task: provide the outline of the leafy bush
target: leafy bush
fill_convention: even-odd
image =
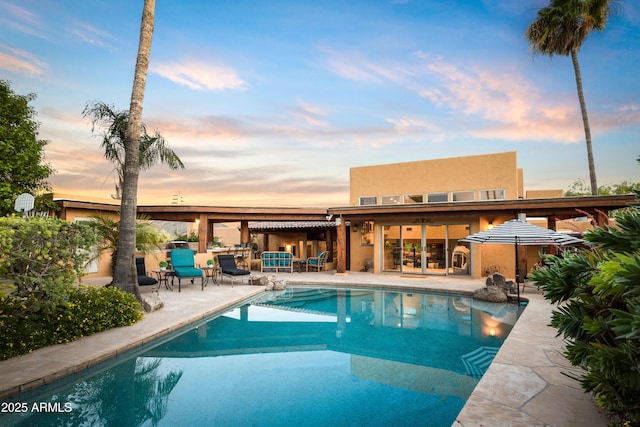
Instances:
[[[141,307],[135,296],[113,288],[76,287],[74,283],[81,274],[93,248],[96,244],[96,235],[91,227],[81,223],[71,223],[58,219],[37,217],[24,219],[12,216],[0,218],[0,276],[3,287],[0,292],[0,359],[5,359],[49,345],[69,342],[84,336],[119,326],[131,325],[142,318]]]
[[[122,291],[114,287],[97,288],[84,286],[79,288],[72,286],[68,292],[68,300],[62,301],[40,300],[35,292],[25,296],[12,295],[0,297],[0,328],[3,332],[0,336],[0,359],[4,360],[17,355],[28,353],[44,346],[70,342],[85,336],[116,327],[132,325],[143,317],[141,306],[134,295]]]
[[[13,284],[17,295],[22,296],[37,294],[37,299],[65,299],[67,290],[77,279],[90,257],[90,249],[96,245],[96,235],[87,225],[80,223],[70,223],[61,219],[39,217],[25,218],[12,216],[0,218],[0,276]]]
[[[636,204],[629,209],[616,214],[616,227],[598,228],[585,234],[585,238],[592,246],[591,250],[582,250],[575,254],[567,253],[564,257],[548,256],[544,259],[546,266],[531,273],[532,280],[543,288],[547,299],[559,307],[553,313],[551,325],[567,340],[566,357],[572,365],[584,368],[585,372],[579,379],[585,391],[593,393],[599,406],[611,413],[615,422],[640,426],[640,320],[640,205]]]

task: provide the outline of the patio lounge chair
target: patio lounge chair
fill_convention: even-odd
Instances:
[[[227,255],[222,254],[217,256],[218,260],[218,264],[220,267],[223,278],[225,275],[230,277],[232,286],[235,278],[240,276],[241,282],[244,275],[250,275],[250,270],[239,269],[236,264],[234,255],[231,254]]]
[[[191,278],[191,283],[194,283],[195,277],[200,277],[201,281],[202,291],[204,288],[204,283],[203,270],[195,267],[194,252],[190,249],[173,249],[171,252],[171,263],[174,273],[174,277],[178,277],[179,287],[179,293],[181,290],[181,278]]]
[[[145,261],[143,257],[136,257],[135,259],[136,265],[138,285],[141,286],[150,286],[154,285],[157,286],[158,282],[155,278],[148,276],[146,272]]]
[[[322,251],[315,257],[311,257],[307,258],[306,265],[306,269],[308,272],[310,268],[315,269],[319,272],[319,271],[324,270],[325,265],[329,252],[327,251]]]

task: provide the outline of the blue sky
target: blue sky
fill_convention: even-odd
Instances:
[[[533,57],[523,33],[547,0],[454,0],[200,1],[158,0],[143,118],[148,128],[159,130],[187,166],[177,172],[160,165],[140,175],[139,204],[169,204],[178,191],[185,204],[245,206],[348,206],[350,167],[517,150],[519,166],[524,169],[525,189],[566,189],[577,179],[589,180],[584,135],[570,57]],[[109,198],[113,191],[112,167],[104,159],[89,122],[80,115],[87,101],[99,100],[125,110],[129,105],[143,1],[125,0],[0,0],[0,79],[9,80],[17,94],[35,93],[41,139],[47,139],[46,158],[57,172],[50,180],[56,192]],[[599,185],[640,180],[640,78],[640,5],[623,0],[623,15],[612,17],[605,32],[590,35],[579,56],[590,119]]]

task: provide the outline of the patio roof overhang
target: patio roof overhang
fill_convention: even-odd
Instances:
[[[348,220],[381,220],[402,217],[415,217],[425,219],[434,219],[454,216],[482,216],[486,217],[497,216],[517,217],[519,213],[525,213],[527,217],[543,217],[561,219],[570,219],[588,214],[596,216],[601,212],[607,213],[613,210],[627,207],[636,200],[634,194],[624,195],[567,197],[557,198],[505,200],[474,201],[468,202],[356,206],[321,208],[259,207],[186,206],[182,205],[146,205],[138,206],[138,213],[147,215],[152,219],[175,221],[191,221],[204,219],[213,222],[257,221],[326,222],[326,215],[331,214],[336,218],[341,216]],[[68,199],[57,199],[56,202],[62,209],[73,208],[100,211],[112,211],[117,212],[120,208],[119,203],[99,203]]]
[[[341,216],[350,220],[381,220],[407,217],[429,220],[454,216],[475,217],[479,216],[488,217],[494,217],[503,216],[517,218],[519,213],[524,213],[528,217],[544,217],[558,219],[568,219],[583,216],[587,214],[597,216],[602,213],[608,214],[610,211],[627,207],[636,200],[632,193],[626,195],[570,197],[531,199],[500,200],[442,203],[387,205],[350,206],[329,208],[328,213],[337,217]]]

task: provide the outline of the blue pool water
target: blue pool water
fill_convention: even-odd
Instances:
[[[84,426],[106,425],[213,426],[386,426],[394,424],[433,426],[450,426],[518,317],[518,306],[481,303],[466,297],[452,295],[357,289],[320,289],[299,286],[280,293],[270,293],[203,323],[192,327],[114,362],[99,366],[80,376],[15,397],[2,403],[26,404],[29,410],[19,414],[0,414],[1,425]],[[40,412],[32,410],[34,402],[47,410]]]

